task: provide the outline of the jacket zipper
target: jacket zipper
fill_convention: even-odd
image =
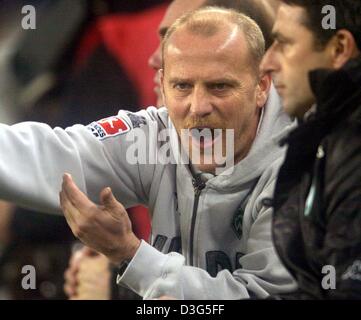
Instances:
[[[190,266],[193,266],[193,262],[194,242],[194,233],[196,218],[199,201],[200,195],[202,191],[205,187],[206,186],[205,182],[202,181],[199,175],[197,175],[192,181],[192,182],[194,189],[194,193],[195,195],[193,207],[192,218],[191,222],[190,239],[189,248],[190,246]]]

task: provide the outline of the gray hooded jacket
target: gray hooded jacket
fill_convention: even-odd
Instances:
[[[117,116],[92,123],[88,126],[76,125],[64,130],[60,128],[52,129],[44,124],[29,122],[8,126],[0,124],[0,198],[42,211],[59,213],[59,193],[63,172],[70,172],[77,184],[93,201],[97,202],[100,190],[109,185],[118,199],[127,207],[139,204],[148,206],[152,215],[152,228],[151,245],[143,241],[118,283],[135,291],[146,299],[166,295],[181,299],[239,299],[251,297],[265,298],[269,295],[293,291],[296,287],[294,281],[280,262],[274,250],[271,237],[271,208],[264,205],[263,200],[272,196],[276,176],[285,152],[278,146],[277,141],[291,123],[281,111],[279,99],[273,88],[264,110],[257,136],[248,155],[232,169],[232,173],[209,177],[201,174],[195,178],[188,165],[167,163],[133,163],[128,159],[134,145],[134,135],[147,137],[147,143],[140,152],[145,151],[149,160],[166,145],[158,136],[162,130],[169,129],[171,141],[177,145],[178,139],[166,109],[149,108],[136,113],[120,111]]]

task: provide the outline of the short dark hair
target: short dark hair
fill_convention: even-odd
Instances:
[[[292,6],[298,6],[304,9],[306,13],[305,19],[303,22],[306,27],[314,34],[316,41],[316,45],[322,49],[340,29],[345,29],[352,33],[359,50],[361,50],[361,1],[357,0],[281,0],[282,3]],[[322,26],[322,20],[325,16],[322,12],[322,7],[329,5],[334,7],[336,11],[336,29],[324,29]]]
[[[261,30],[265,39],[266,50],[269,48],[273,41],[271,33],[274,21],[274,17],[270,15],[270,14],[260,2],[252,0],[206,0],[203,6],[215,6],[224,8],[228,9],[232,9],[238,12],[245,14],[251,18],[257,23]]]

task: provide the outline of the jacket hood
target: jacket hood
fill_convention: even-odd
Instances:
[[[222,175],[216,176],[208,181],[209,186],[215,189],[220,189],[224,191],[229,191],[235,189],[239,189],[243,185],[251,182],[258,177],[277,159],[283,155],[285,150],[279,146],[279,140],[291,130],[295,125],[282,109],[280,98],[272,84],[268,100],[263,111],[263,115],[260,122],[258,132],[250,151],[247,156],[233,167],[229,169],[231,173],[227,175],[227,171]]]

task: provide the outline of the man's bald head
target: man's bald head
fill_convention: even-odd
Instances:
[[[175,22],[168,30],[164,37],[162,46],[163,54],[163,59],[165,56],[167,47],[173,36],[179,32],[185,32],[202,37],[210,38],[219,33],[225,33],[225,46],[227,41],[231,41],[233,36],[239,36],[240,32],[245,38],[249,52],[250,63],[258,72],[258,67],[265,51],[265,41],[262,32],[258,26],[253,20],[246,16],[233,10],[211,7],[205,7],[184,15]],[[164,66],[164,59],[163,60],[163,68]]]

